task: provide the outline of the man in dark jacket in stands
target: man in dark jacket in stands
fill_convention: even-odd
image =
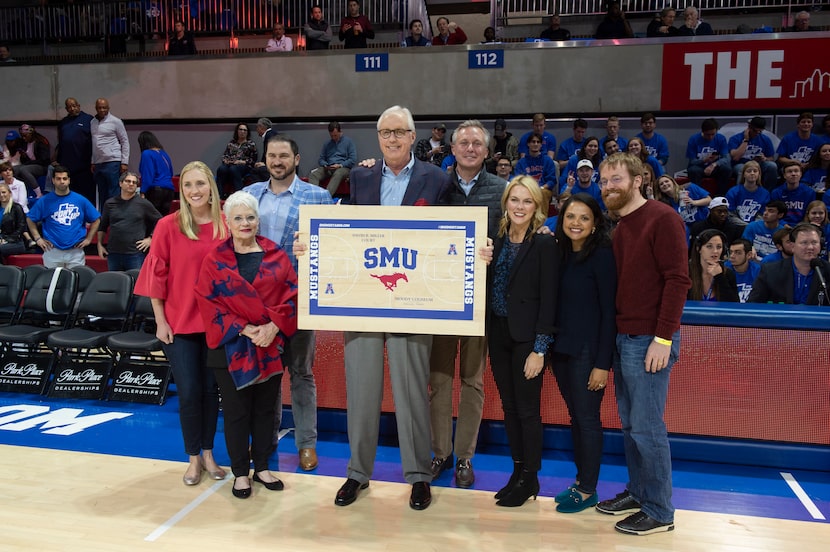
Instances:
[[[332,38],[332,30],[328,23],[323,19],[322,8],[318,5],[314,5],[311,9],[311,19],[304,25],[304,31],[306,38],[306,50],[317,50],[328,49]]]
[[[182,19],[177,19],[174,24],[174,35],[169,39],[168,56],[196,55],[197,53],[193,34],[185,31]]]

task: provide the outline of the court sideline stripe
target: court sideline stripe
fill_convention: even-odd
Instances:
[[[780,472],[780,474],[785,481],[808,512],[814,519],[825,520],[825,517],[796,480],[791,473],[785,472]]]
[[[203,502],[218,490],[232,478],[229,477],[225,479],[217,482],[161,525],[148,535],[144,540],[150,542],[152,542],[159,538]]]
[[[230,478],[217,482],[169,519],[148,535],[144,540],[149,542],[153,542],[165,533],[194,509],[225,484]],[[293,430],[293,428],[281,429],[278,434],[278,440],[280,440]]]

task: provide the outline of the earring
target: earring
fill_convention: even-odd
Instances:
[[[596,227],[593,227],[591,233],[592,234],[594,234],[596,231]]]

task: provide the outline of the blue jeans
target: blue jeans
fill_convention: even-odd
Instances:
[[[193,456],[200,454],[202,450],[213,450],[214,440],[218,418],[219,400],[218,388],[213,369],[207,366],[207,346],[204,333],[198,334],[176,334],[172,343],[163,347],[170,364],[176,385],[179,402],[179,413],[185,451],[188,455]]]
[[[680,345],[680,331],[672,336],[672,349],[667,367],[655,373],[646,372],[644,362],[647,350],[655,336],[617,334],[615,358],[615,388],[624,441],[625,454],[629,475],[628,491],[641,504],[643,512],[662,523],[674,522],[674,508],[671,501],[672,491],[671,456],[664,418],[671,368],[678,358]]]
[[[249,165],[227,165],[223,164],[217,168],[216,178],[220,193],[223,195],[227,194],[228,184],[232,185],[233,191],[240,191],[243,187],[243,180],[250,171]]]
[[[709,176],[716,181],[718,196],[724,196],[728,190],[732,171],[731,163],[727,155],[718,159],[716,163],[716,167]],[[688,176],[691,182],[699,186],[705,177],[705,164],[701,161],[696,159],[690,162],[687,171]]]
[[[571,432],[574,454],[574,460],[577,470],[576,479],[579,483],[578,490],[588,494],[595,493],[600,470],[603,447],[603,432],[600,411],[605,389],[594,391],[587,388],[590,375],[594,367],[591,346],[586,344],[580,354],[574,357],[555,353],[552,360],[553,370],[561,394],[567,406],[571,421]]]
[[[97,187],[99,204],[99,209],[102,209],[105,202],[108,198],[116,196],[120,194],[119,186],[120,166],[120,161],[112,161],[110,162],[100,163],[95,165],[95,170],[93,174],[94,181]]]
[[[316,448],[317,436],[317,397],[316,384],[312,370],[316,340],[316,333],[311,330],[299,330],[287,342],[283,356],[285,367],[290,376],[292,411],[295,427],[295,443],[298,450],[304,448]],[[280,386],[276,399],[274,434],[273,444],[276,444],[282,416],[282,394]]]
[[[140,253],[128,254],[108,253],[107,258],[108,271],[124,271],[141,268],[146,254]]]

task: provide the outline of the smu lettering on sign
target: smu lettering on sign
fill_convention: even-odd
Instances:
[[[814,110],[830,107],[830,57],[824,54],[830,50],[830,38],[798,39],[782,39],[775,40],[738,41],[666,44],[663,48],[661,110],[745,110],[809,109]]]

